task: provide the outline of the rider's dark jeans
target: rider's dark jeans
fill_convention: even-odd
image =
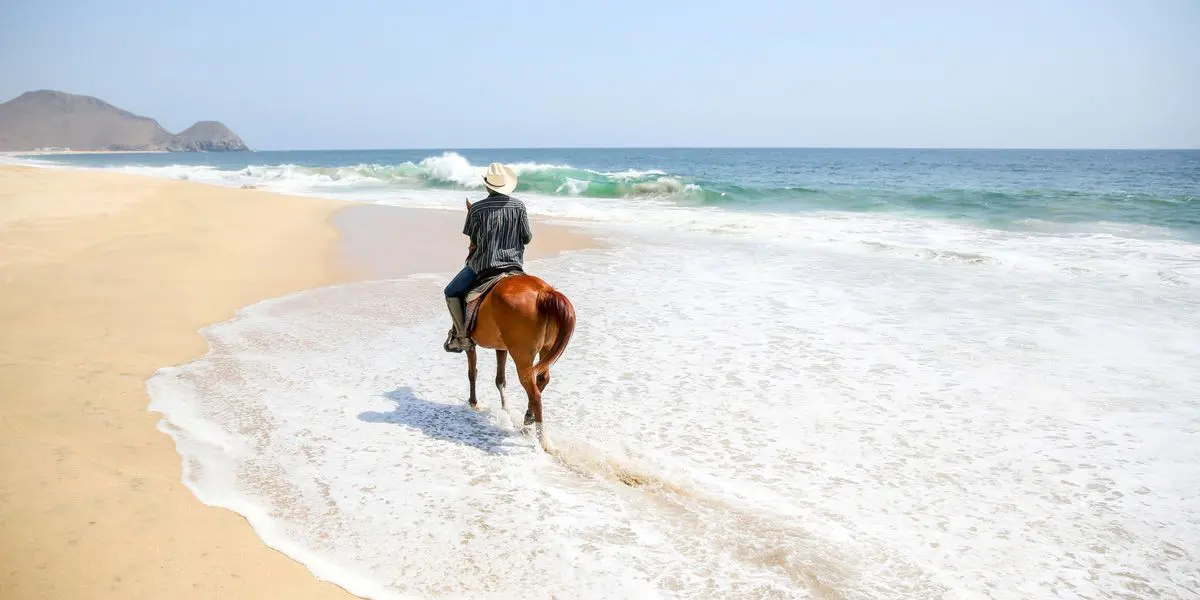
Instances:
[[[468,267],[464,266],[462,270],[458,273],[444,289],[444,293],[447,298],[453,297],[464,298],[470,290],[476,279],[476,273]]]

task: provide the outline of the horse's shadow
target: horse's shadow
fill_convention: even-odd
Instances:
[[[381,395],[397,403],[391,412],[366,411],[357,416],[364,422],[402,425],[419,430],[429,437],[476,448],[489,454],[498,455],[506,454],[512,449],[521,446],[513,433],[492,423],[488,416],[465,405],[454,405],[428,401],[420,397],[409,387],[401,387]]]

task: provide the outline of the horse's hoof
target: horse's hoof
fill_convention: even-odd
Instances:
[[[531,412],[526,411],[524,419],[524,425],[527,427],[534,424],[534,418]]]
[[[538,423],[536,427],[536,434],[543,451],[549,454],[554,452],[554,448],[547,436],[541,423]]]

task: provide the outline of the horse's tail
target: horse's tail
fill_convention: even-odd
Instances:
[[[537,302],[537,312],[540,317],[544,316],[552,319],[556,326],[557,334],[555,339],[548,352],[539,357],[539,361],[534,367],[535,375],[540,377],[546,373],[554,362],[563,354],[574,331],[576,316],[573,306],[566,296],[554,289],[539,291]]]

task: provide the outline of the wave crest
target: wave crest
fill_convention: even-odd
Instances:
[[[323,186],[332,185],[384,185],[412,189],[449,189],[478,190],[483,188],[482,180],[487,167],[472,164],[468,159],[454,152],[447,152],[440,155],[428,157],[416,163],[408,162],[395,165],[366,164],[344,167],[308,167],[290,164],[248,166],[236,173],[243,178],[260,181],[291,181],[299,184]],[[697,201],[706,202],[708,193],[701,186],[682,177],[670,176],[662,170],[631,170],[609,173],[563,165],[535,163],[516,163],[508,165],[520,176],[516,192],[546,195],[600,198],[669,197],[678,199],[691,196]],[[718,198],[724,195],[718,192],[711,195]]]

